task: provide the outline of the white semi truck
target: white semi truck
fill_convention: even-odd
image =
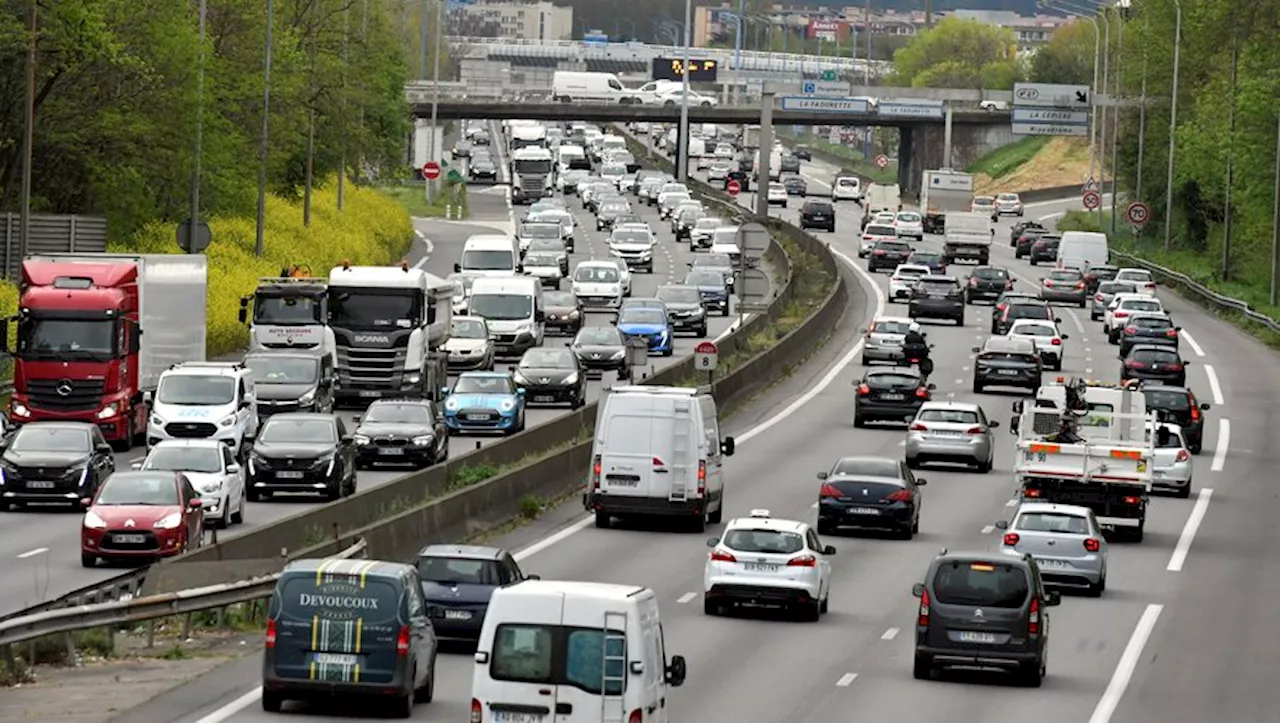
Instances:
[[[336,366],[337,361],[334,334],[327,324],[328,284],[323,278],[311,277],[309,267],[294,266],[282,270],[280,277],[261,278],[253,294],[240,299],[239,320],[249,325],[249,352],[274,351],[312,351],[329,355]]]
[[[541,147],[531,146],[512,151],[510,167],[512,183],[512,203],[528,205],[553,194],[555,186],[555,162],[550,150]]]
[[[973,176],[951,169],[925,170],[922,181],[920,205],[925,233],[943,233],[945,228],[945,215],[951,212],[970,211],[972,207],[973,193]]]

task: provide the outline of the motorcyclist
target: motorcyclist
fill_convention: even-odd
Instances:
[[[908,330],[904,338],[903,347],[904,357],[910,364],[910,360],[916,360],[922,374],[927,377],[932,370],[932,363],[929,357],[929,346],[926,339],[917,326],[913,325]]]

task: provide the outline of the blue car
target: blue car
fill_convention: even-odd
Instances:
[[[438,639],[445,641],[475,641],[479,639],[490,599],[495,589],[532,579],[539,579],[538,575],[526,575],[512,555],[505,549],[481,545],[431,544],[419,551],[416,565],[428,613]]]
[[[525,428],[525,390],[517,388],[511,374],[494,372],[467,372],[461,374],[453,388],[443,388],[445,396],[445,422],[452,434],[466,434],[470,432],[501,432],[505,434],[516,434]]]
[[[616,323],[617,328],[625,338],[641,337],[647,340],[649,353],[669,357],[674,354],[673,335],[668,315],[664,308],[642,307],[633,307],[620,310]]]
[[[728,317],[731,311],[730,294],[727,283],[724,277],[719,271],[695,270],[688,273],[684,280],[684,285],[697,287],[703,306],[708,312],[717,311],[723,316]]]

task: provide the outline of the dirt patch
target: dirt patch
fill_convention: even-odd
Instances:
[[[1089,178],[1089,139],[1073,138],[1055,138],[1027,162],[1005,177],[994,180],[982,173],[976,177],[975,194],[986,195],[1011,190],[1023,191],[1077,184],[1082,184]]]

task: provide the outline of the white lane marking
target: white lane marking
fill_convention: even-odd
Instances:
[[[1214,489],[1202,488],[1199,492],[1195,505],[1185,524],[1168,564],[1166,570],[1172,572],[1181,572],[1196,534],[1206,514]]]
[[[820,506],[818,502],[815,502],[811,504],[811,509],[816,509]]]
[[[1224,418],[1219,421],[1219,431],[1218,440],[1215,448],[1214,457],[1211,466],[1211,471],[1218,472],[1223,471],[1230,441],[1230,424],[1229,419]]]
[[[1212,393],[1214,404],[1219,405],[1223,405],[1225,401],[1219,380],[1213,365],[1205,365],[1204,368]]]
[[[1079,333],[1084,334],[1085,332],[1085,328],[1077,315],[1074,311],[1068,310],[1067,312],[1068,316],[1072,321]]]
[[[886,641],[893,640],[897,636],[900,631],[899,627],[890,627],[882,634],[881,639]]]
[[[1013,498],[1006,501],[1005,507],[1010,508],[1015,507],[1018,503],[1018,498]]]
[[[1186,330],[1182,330],[1180,334],[1183,339],[1190,346],[1197,356],[1202,357],[1206,356],[1206,355],[1202,348]]]
[[[1087,375],[1091,375],[1093,371],[1090,367],[1085,369],[1085,374]],[[1090,360],[1092,359],[1088,360],[1086,361],[1092,361]]]
[[[431,239],[426,236],[423,232],[415,228],[414,231],[416,237],[425,245],[426,249],[423,255],[412,267],[422,269],[429,260],[431,255],[434,251],[434,244]]]
[[[224,706],[197,720],[196,723],[223,723],[239,713],[243,709],[261,699],[262,687],[258,686],[232,701]]]
[[[1108,686],[1090,718],[1089,723],[1109,723],[1125,692],[1134,672],[1147,642],[1163,610],[1163,604],[1149,604],[1140,618],[1119,662]]]
[[[39,547],[20,554],[16,556],[19,559],[25,559],[48,552],[48,547]]]
[[[856,673],[845,673],[836,683],[836,687],[849,687],[856,679],[858,677]]]
[[[990,534],[995,529],[994,525],[985,525],[981,530],[981,534]]]
[[[697,597],[697,593],[691,592],[687,592],[675,601],[679,604],[686,604],[688,603]]]

